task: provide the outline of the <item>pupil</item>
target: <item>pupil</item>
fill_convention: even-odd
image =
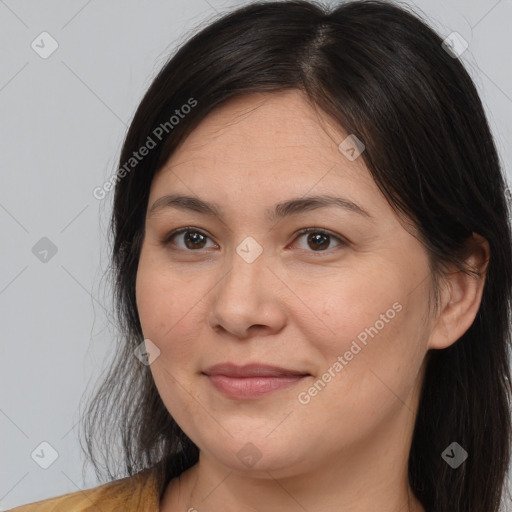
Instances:
[[[308,242],[313,242],[313,244],[317,244],[316,245],[317,250],[318,248],[322,249],[328,247],[329,243],[328,240],[328,236],[324,234],[320,234],[316,233],[318,234],[311,234],[308,238]],[[321,239],[323,239],[324,243],[321,242]]]
[[[192,249],[200,247],[199,246],[198,241],[204,240],[204,238],[202,234],[196,232],[192,232],[188,231],[185,238],[186,240],[187,247]],[[190,246],[189,244],[190,241]]]

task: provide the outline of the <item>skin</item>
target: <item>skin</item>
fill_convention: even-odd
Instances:
[[[473,322],[480,303],[484,280],[453,271],[441,282],[441,306],[437,314],[427,309],[432,280],[427,253],[411,229],[390,207],[372,179],[361,157],[350,161],[337,147],[348,136],[329,118],[309,105],[298,90],[278,93],[254,94],[232,100],[209,114],[177,150],[152,181],[148,210],[161,197],[171,193],[195,196],[219,205],[223,219],[170,207],[146,217],[145,235],[137,274],[136,297],[143,333],[161,352],[149,367],[166,408],[200,450],[199,462],[168,485],[160,505],[160,511],[231,511],[386,512],[425,511],[407,486],[407,462],[427,350],[444,348],[455,342]],[[255,400],[228,399],[217,391],[201,372],[209,366],[226,361],[242,364],[260,362],[303,371],[310,374],[298,383]],[[314,194],[330,194],[350,200],[368,212],[370,217],[332,206],[309,210],[271,222],[264,214],[278,202]],[[402,307],[361,349],[306,405],[297,400],[351,347],[352,341],[397,303]],[[186,245],[186,234],[178,234],[165,245],[162,241],[173,231],[189,225],[205,234],[197,249]],[[236,252],[237,246],[251,235],[264,250],[251,264]],[[475,236],[478,243],[467,261],[484,272],[489,249],[485,241]],[[324,249],[296,232],[311,227],[328,231]],[[260,457],[251,467],[236,455],[248,442]]]

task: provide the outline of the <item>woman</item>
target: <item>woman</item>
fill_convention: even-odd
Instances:
[[[107,510],[187,511],[271,510],[417,512],[499,512],[510,455],[510,304],[512,284],[512,251],[504,179],[482,105],[470,77],[442,40],[417,17],[391,4],[375,1],[354,1],[329,10],[310,1],[255,3],[224,16],[191,38],[161,70],[140,104],[126,137],[116,177],[94,193],[101,197],[115,181],[112,260],[122,337],[115,365],[91,405],[85,421],[87,447],[98,473],[104,458],[109,479],[116,478],[114,445],[121,438],[124,479],[13,510]]]

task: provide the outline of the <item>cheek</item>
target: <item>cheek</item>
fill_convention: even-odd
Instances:
[[[385,337],[385,333],[390,331],[391,324],[400,323],[403,306],[401,298],[405,294],[401,291],[403,287],[399,280],[388,272],[387,276],[370,269],[364,273],[346,273],[342,278],[326,280],[324,285],[309,290],[305,287],[299,292],[304,298],[303,302],[312,306],[308,319],[307,327],[310,333],[310,338],[321,352],[326,355],[341,354],[350,349],[351,342],[357,340],[363,346],[368,340]]]
[[[318,291],[310,296],[311,304],[317,304],[318,317],[323,321],[322,336],[318,335],[319,321],[310,315],[311,321],[302,324],[318,356],[317,376],[321,381],[316,387],[318,391],[311,389],[311,394],[315,396],[322,394],[320,401],[345,404],[349,409],[370,412],[372,408],[387,407],[398,397],[406,398],[415,381],[426,351],[427,332],[423,328],[427,294],[427,283],[416,288],[414,293],[410,293],[409,280],[396,269],[393,274],[388,267],[388,273],[368,273],[333,284],[322,290],[323,300]]]
[[[148,338],[160,349],[160,354],[149,367],[157,389],[166,408],[179,425],[188,425],[192,423],[190,404],[198,399],[193,383],[196,370],[198,332],[200,322],[197,316],[201,314],[202,307],[200,290],[196,283],[186,286],[184,281],[171,272],[163,273],[160,265],[153,264],[141,255],[136,281],[136,301],[144,338]]]
[[[161,262],[153,261],[142,254],[136,280],[136,301],[144,338],[149,338],[160,350],[160,359],[173,374],[190,372],[198,358],[198,344],[201,339],[207,312],[208,293],[212,286],[206,278],[202,279],[187,280],[182,274],[175,271],[165,269]]]

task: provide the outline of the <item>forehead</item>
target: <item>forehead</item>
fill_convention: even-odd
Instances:
[[[153,197],[171,189],[189,193],[213,195],[220,201],[236,202],[242,200],[242,193],[276,201],[285,195],[293,196],[338,191],[351,194],[354,199],[370,194],[377,196],[381,195],[361,157],[351,161],[337,147],[349,135],[321,110],[312,106],[301,91],[292,90],[275,93],[257,93],[232,99],[209,113],[177,149],[154,178],[151,193]]]
[[[222,154],[215,154],[226,160],[239,161],[264,161],[270,158],[275,162],[285,158],[304,159],[308,158],[325,159],[332,157],[332,152],[347,135],[326,115],[308,103],[304,94],[299,91],[291,90],[275,93],[257,93],[232,99],[207,115],[176,152],[171,160],[178,161],[183,153],[202,155],[217,150]],[[340,154],[336,151],[335,156],[339,158]]]

